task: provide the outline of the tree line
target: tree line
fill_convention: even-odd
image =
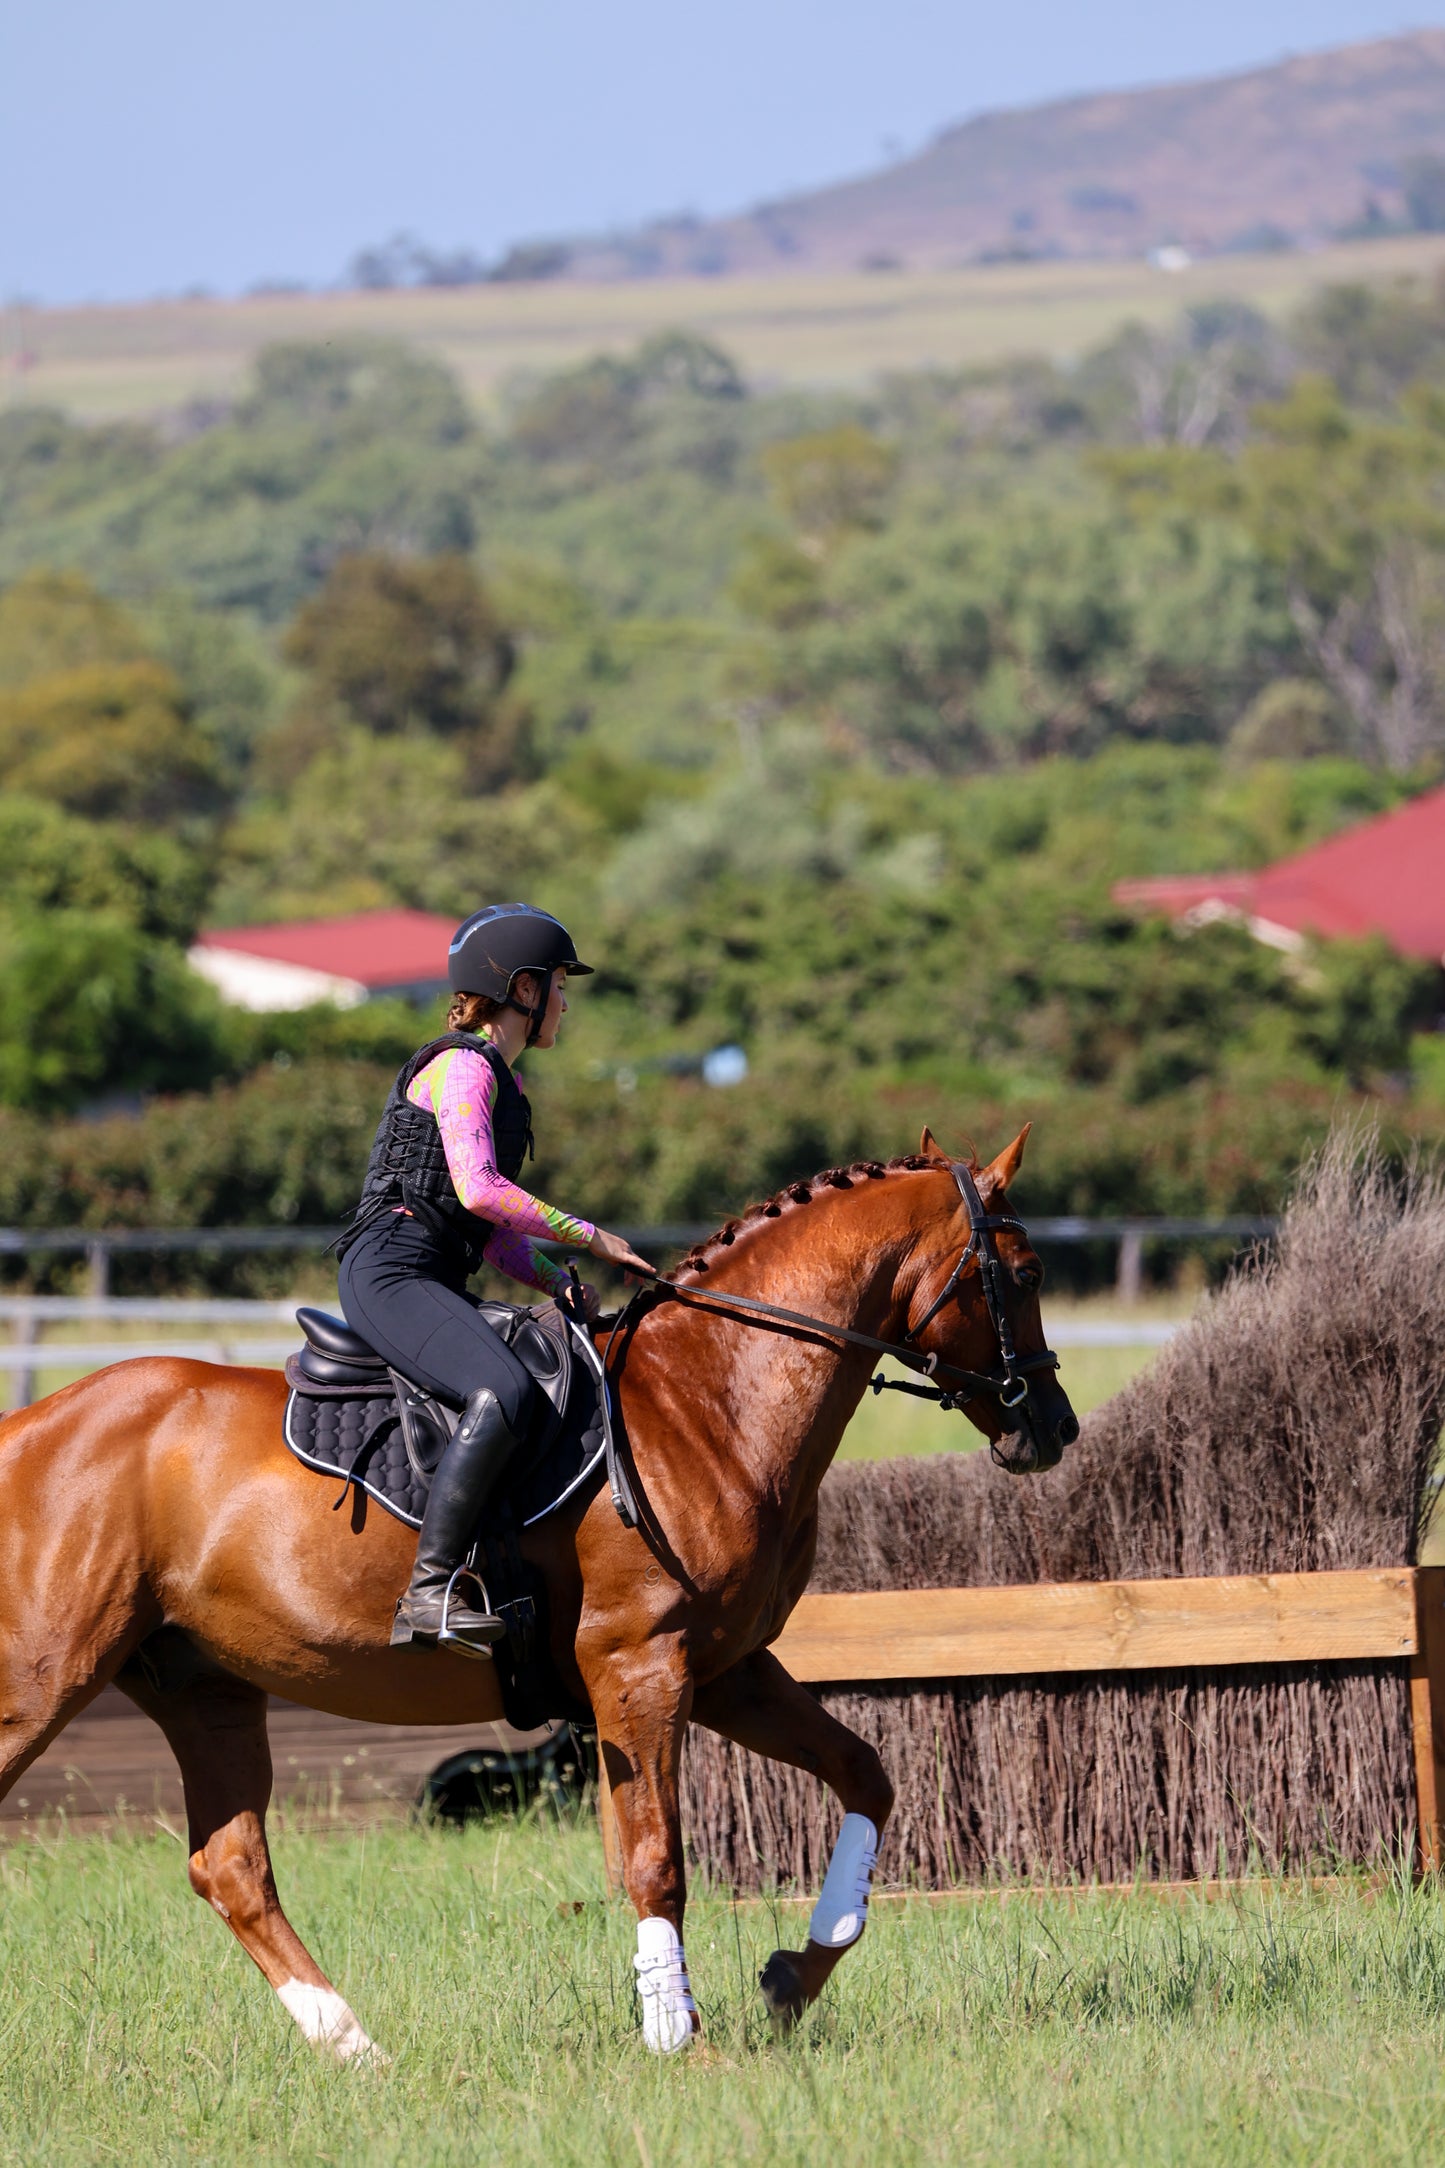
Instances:
[[[1235,306],[1199,306],[1166,333],[1129,326],[1078,365],[903,374],[862,393],[757,391],[716,346],[681,331],[510,389],[496,414],[478,418],[439,363],[373,340],[271,349],[229,413],[89,428],[43,408],[0,414],[0,1101],[9,1130],[0,1219],[45,1222],[332,1218],[345,1209],[389,1065],[416,1040],[421,1020],[392,1004],[266,1020],[223,1009],[183,961],[198,926],[403,904],[449,913],[521,893],[559,908],[605,965],[569,1019],[566,1048],[531,1079],[551,1113],[538,1182],[615,1219],[710,1217],[829,1159],[908,1148],[922,1119],[963,1136],[1037,1114],[1036,1210],[1267,1209],[1333,1109],[1368,1098],[1403,1140],[1445,1130],[1438,977],[1365,943],[1284,959],[1226,925],[1184,936],[1112,904],[1120,876],[1261,865],[1438,780],[1445,765],[1445,294],[1327,290],[1281,330]],[[650,1065],[731,1039],[749,1050],[749,1082],[722,1092]]]

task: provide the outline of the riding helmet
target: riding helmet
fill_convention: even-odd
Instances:
[[[580,962],[574,942],[564,927],[551,915],[519,902],[484,907],[465,919],[449,945],[449,983],[453,991],[478,994],[504,1003],[510,1000],[513,983],[520,972],[529,972],[546,981],[557,968],[565,968],[569,975],[589,975],[593,968]]]

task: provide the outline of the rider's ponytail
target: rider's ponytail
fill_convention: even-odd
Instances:
[[[460,992],[453,994],[447,1014],[446,1030],[475,1033],[501,1015],[507,1006],[505,1002],[475,993]]]

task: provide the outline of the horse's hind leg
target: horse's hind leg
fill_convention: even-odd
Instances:
[[[284,1914],[276,1890],[264,1825],[272,1784],[264,1691],[226,1673],[207,1673],[170,1692],[158,1692],[128,1671],[121,1683],[127,1693],[162,1729],[177,1759],[183,1779],[190,1843],[189,1875],[194,1890],[222,1917],[308,2039],[343,2060],[384,2061],[345,2001],[311,1957]]]
[[[863,1934],[877,1838],[893,1806],[893,1787],[874,1748],[831,1716],[766,1649],[751,1656],[695,1693],[693,1720],[763,1756],[815,1773],[832,1789],[845,1809],[845,1820],[810,1925],[809,1939],[804,1951],[775,1951],[761,1975],[760,1986],[769,2011],[780,2023],[791,2024],[816,1999],[836,1964]]]

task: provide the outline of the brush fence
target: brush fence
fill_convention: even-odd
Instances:
[[[972,1680],[1005,1694],[1014,1679],[1067,1695],[1069,1674],[1088,1674],[1090,1687],[1108,1687],[1111,1674],[1186,1674],[1193,1693],[1227,1692],[1234,1679],[1280,1692],[1271,1667],[1358,1667],[1357,1686],[1407,1684],[1416,1858],[1425,1871],[1445,1867],[1445,1567],[1352,1570],[1230,1577],[804,1595],[774,1648],[793,1677],[821,1688],[835,1712],[858,1725],[862,1695],[882,1721],[867,1726],[899,1776],[899,1760],[928,1752],[922,1732],[933,1724],[938,1786],[944,1782],[936,1703]],[[820,1820],[816,1781],[767,1765],[694,1729],[684,1779],[684,1809],[692,1850],[706,1873],[742,1885],[815,1878],[837,1815]],[[1307,1760],[1315,1783],[1372,1781],[1362,1762],[1393,1760],[1390,1738],[1362,1723],[1352,1720],[1354,1774],[1346,1778],[1334,1740]],[[1295,1731],[1309,1729],[1338,1674],[1311,1669],[1294,1675]],[[1377,1801],[1395,1800],[1397,1824],[1374,1832],[1382,1842],[1398,1842],[1411,1812],[1407,1784],[1377,1791]],[[616,1826],[605,1791],[600,1803],[610,1878],[617,1880]],[[1137,1754],[1117,1754],[1110,1775],[1126,1784],[1140,1772]],[[789,1819],[820,1824],[804,1841],[782,1842]],[[972,1758],[985,1784],[986,1737],[975,1726]],[[1330,1827],[1332,1801],[1318,1799],[1319,1824]],[[1301,1763],[1280,1726],[1280,1756]],[[933,1855],[935,1881],[949,1862]],[[1101,1731],[1094,1752],[1109,1750]],[[767,1823],[761,1854],[756,1830]]]

